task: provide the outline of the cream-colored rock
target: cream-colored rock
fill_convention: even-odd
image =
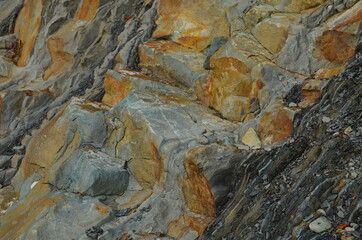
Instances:
[[[249,128],[245,134],[242,138],[242,142],[250,147],[255,149],[259,149],[261,146],[261,142],[256,132],[253,128]]]

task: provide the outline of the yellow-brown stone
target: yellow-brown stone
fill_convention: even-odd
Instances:
[[[213,220],[215,218],[199,216],[195,217],[194,217],[187,215],[183,215],[178,219],[169,223],[168,228],[167,235],[174,238],[178,239],[182,239],[181,238],[185,232],[191,229],[197,232],[198,232],[199,236],[201,236],[203,232],[206,228]]]
[[[200,83],[197,87],[197,92],[199,99],[221,112],[224,99],[230,96],[234,96],[249,97],[252,88],[252,84],[250,78],[247,74],[249,70],[248,66],[243,62],[235,58],[221,57],[223,58],[211,59],[210,65],[213,69],[212,73],[207,77],[206,83],[202,84]]]
[[[242,143],[246,144],[247,145],[252,148],[257,149],[259,149],[261,146],[261,142],[257,134],[253,128],[249,128],[245,134],[242,139]]]
[[[130,149],[131,155],[131,159],[128,163],[128,168],[131,174],[135,177],[137,181],[143,189],[153,189],[154,185],[158,183],[160,187],[164,186],[162,181],[164,172],[164,166],[163,159],[159,156],[157,147],[152,140],[152,135],[148,133],[148,129],[133,121],[129,115],[123,114],[122,119],[123,123],[125,127],[125,131],[124,136],[121,141],[117,144],[116,149],[122,149],[123,145]]]
[[[266,19],[256,25],[253,31],[254,35],[259,41],[267,50],[273,54],[277,53],[281,50],[285,43],[288,36],[288,29],[290,25],[289,18],[280,16],[277,17]]]
[[[171,36],[172,40],[185,46],[195,49],[196,51],[200,51],[207,47],[211,42],[212,38],[218,36],[229,36],[229,30],[227,22],[223,14],[223,9],[218,2],[219,1],[213,0],[209,1],[203,0],[198,1],[197,4],[192,0],[159,0],[157,9],[159,17],[156,22],[157,26],[153,36],[157,38]]]

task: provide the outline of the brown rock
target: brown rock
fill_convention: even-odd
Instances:
[[[288,17],[281,16],[277,16],[272,18],[266,19],[255,26],[254,33],[254,35],[265,48],[270,52],[274,54],[280,51],[284,45],[288,36],[288,29],[291,24]]]
[[[199,236],[201,236],[204,230],[205,230],[209,223],[211,223],[214,218],[208,217],[200,217],[202,216],[196,217],[192,217],[187,215],[183,215],[177,220],[173,221],[169,223],[168,228],[167,235],[174,238],[179,239],[180,239],[187,230],[191,229],[197,232],[198,232]]]
[[[264,145],[271,145],[276,142],[280,141],[288,137],[292,134],[293,126],[292,121],[293,119],[288,111],[284,109],[280,109],[273,112],[268,112],[263,115],[260,121],[259,130],[259,135]]]
[[[317,48],[321,51],[323,57],[329,61],[333,63],[343,63],[347,61],[353,57],[354,53],[354,48],[352,43],[354,39],[354,37],[347,33],[334,30],[327,30],[317,39],[316,44]]]
[[[229,96],[235,96],[248,97],[250,93],[252,88],[252,84],[250,79],[247,74],[249,70],[245,63],[235,58],[222,57],[215,59],[211,58],[211,66],[213,69],[212,73],[208,77],[205,84],[200,83],[197,87],[197,93],[199,98],[204,102],[219,111],[222,111],[222,105],[224,100]]]
[[[142,187],[146,189],[152,189],[154,185],[160,181],[164,173],[163,161],[158,154],[158,150],[154,144],[151,142],[147,145],[140,145],[143,149],[144,153],[143,154],[149,153],[148,158],[144,158],[132,159],[129,163],[129,169],[132,174],[137,180]]]
[[[24,5],[18,16],[15,27],[15,33],[17,34],[22,46],[19,59],[18,60],[17,65],[21,67],[25,66],[28,59],[34,47],[35,42],[41,25],[42,20],[43,0],[25,0]]]
[[[106,74],[105,76],[104,83],[105,94],[102,100],[102,102],[109,105],[114,106],[119,103],[128,95],[131,90],[131,83],[126,77],[123,81],[119,81],[116,79],[110,74]]]
[[[192,159],[195,154],[197,154],[198,149],[195,149],[188,152],[185,158],[184,165],[185,170],[188,176],[183,179],[182,189],[185,199],[186,203],[188,207],[192,212],[212,217],[216,217],[216,209],[214,196],[209,187],[207,179],[199,168],[197,164]]]

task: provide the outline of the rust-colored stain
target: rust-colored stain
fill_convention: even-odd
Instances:
[[[288,137],[292,134],[293,127],[293,123],[291,118],[290,118],[285,110],[281,109],[276,112],[268,112],[263,115],[260,122],[259,129],[259,135],[265,145],[271,145],[276,142],[280,141]]]
[[[323,33],[323,35],[318,38],[316,42],[317,48],[321,50],[324,58],[331,62],[336,63],[342,63],[347,61],[353,57],[355,52],[354,47],[350,46],[347,41],[348,38],[351,38],[351,35],[345,32],[341,32],[333,30],[328,30]]]
[[[189,152],[185,158],[184,165],[185,170],[187,175],[183,180],[182,190],[185,198],[186,203],[189,209],[193,212],[204,215],[212,217],[216,217],[216,213],[215,200],[213,194],[209,188],[208,181],[202,172],[199,167],[193,160],[191,156],[199,149],[194,149]]]
[[[28,59],[30,55],[33,50],[35,43],[37,37],[39,32],[42,20],[42,15],[43,5],[42,0],[25,0],[23,7],[19,14],[18,18],[17,18],[14,31],[17,35],[20,42],[22,46],[20,51],[20,55],[17,61],[17,66],[21,67],[25,66]]]
[[[200,237],[206,228],[214,219],[213,217],[202,217],[202,216],[195,218],[197,217],[192,217],[187,215],[183,215],[178,219],[169,223],[168,228],[167,235],[174,238],[179,239],[183,236],[184,233],[191,229],[197,232],[199,232],[198,233]]]
[[[106,208],[99,206],[95,206],[95,209],[102,215],[106,215],[110,213],[110,210]]]
[[[128,80],[127,77],[123,78],[121,82],[109,74],[106,74],[104,81],[104,84],[105,94],[102,100],[103,103],[113,106],[117,105],[119,103],[125,99],[131,91],[132,89],[132,85],[131,81]]]
[[[157,182],[160,182],[163,176],[164,172],[164,164],[162,160],[159,155],[158,150],[154,143],[152,141],[150,144],[151,154],[152,152],[152,158],[156,165],[156,166],[160,166],[159,167],[155,169],[155,178]]]
[[[83,0],[81,7],[78,10],[76,17],[77,20],[82,20],[91,21],[94,17],[98,8],[99,0]]]

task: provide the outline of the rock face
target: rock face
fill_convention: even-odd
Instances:
[[[0,239],[188,239],[360,239],[362,175],[361,78],[362,68],[362,2],[355,0],[208,0],[123,0],[117,1],[83,0],[76,1],[2,0],[0,7]]]

